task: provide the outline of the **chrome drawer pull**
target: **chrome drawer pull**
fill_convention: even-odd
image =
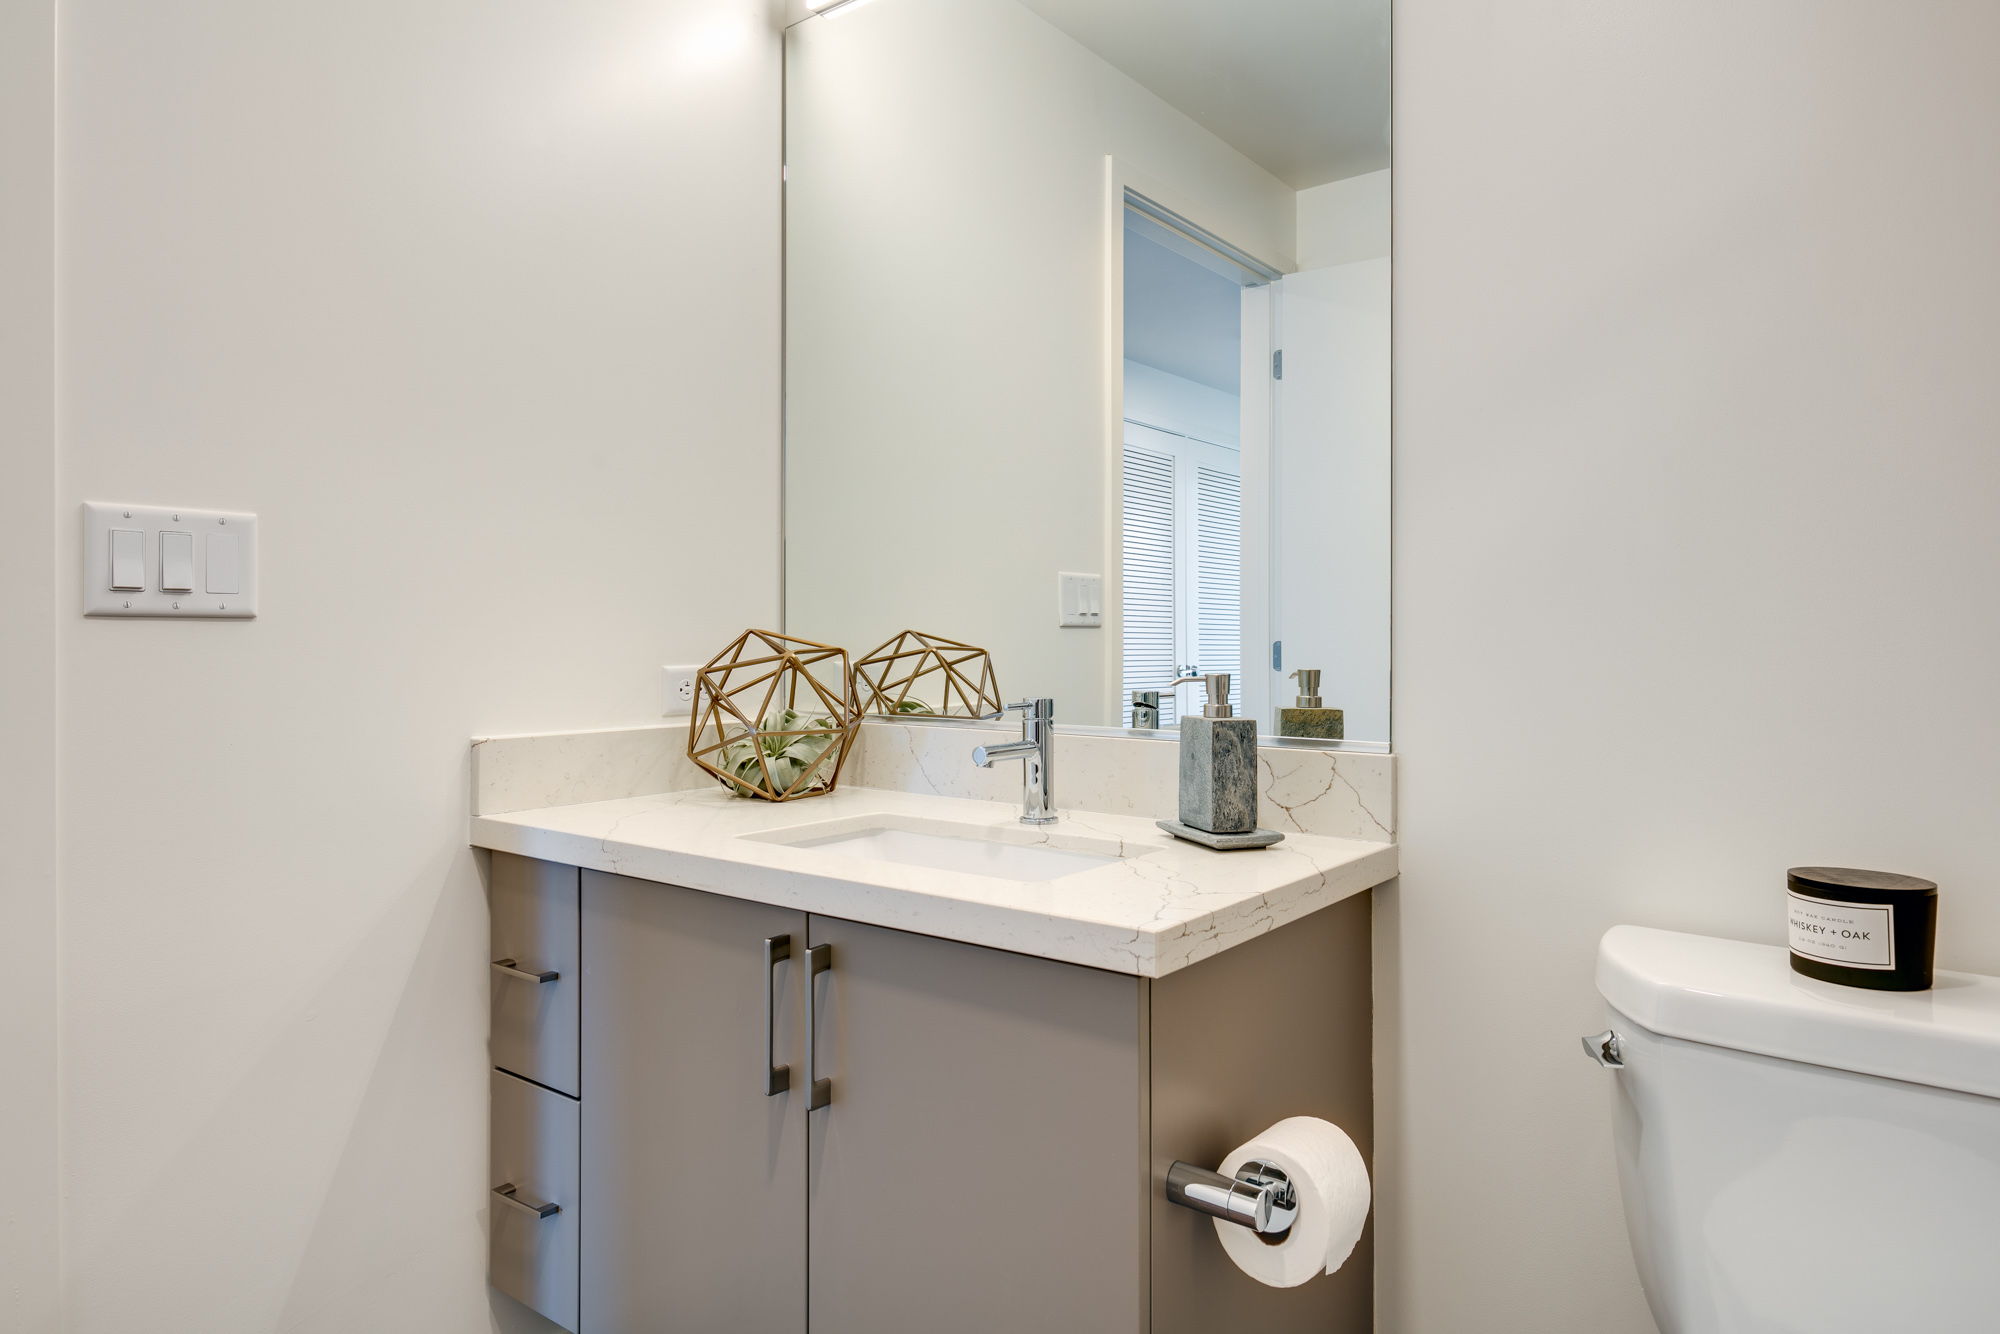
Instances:
[[[516,1195],[516,1187],[511,1183],[505,1183],[493,1189],[493,1194],[506,1203],[538,1218],[547,1218],[560,1212],[560,1206],[553,1202],[533,1203]]]
[[[790,936],[787,934],[766,938],[764,942],[764,1048],[767,1067],[767,1097],[789,1090],[790,1084],[789,1065],[778,1065],[774,1060],[775,1025],[774,1004],[772,992],[773,973],[778,962],[791,958]]]
[[[815,1059],[817,1016],[814,982],[819,974],[832,969],[831,945],[822,945],[808,948],[809,966],[807,984],[807,1069],[806,1076],[809,1088],[808,1112],[828,1106],[831,1101],[831,1080],[825,1077],[815,1078],[816,1064]]]
[[[512,957],[493,961],[492,967],[507,976],[540,984],[553,982],[559,979],[560,973],[552,970],[532,971],[521,969]]]

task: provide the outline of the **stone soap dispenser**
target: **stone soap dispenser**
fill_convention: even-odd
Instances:
[[[1300,669],[1290,674],[1300,685],[1295,707],[1280,707],[1279,712],[1279,736],[1340,740],[1344,738],[1344,710],[1324,708],[1319,693],[1320,669]]]
[[[1178,820],[1158,820],[1158,826],[1175,836],[1221,850],[1266,847],[1283,839],[1282,833],[1256,828],[1258,809],[1256,720],[1235,717],[1228,701],[1230,676],[1221,672],[1177,679],[1172,685],[1199,681],[1205,685],[1207,699],[1201,717],[1185,716],[1180,719],[1179,796]]]

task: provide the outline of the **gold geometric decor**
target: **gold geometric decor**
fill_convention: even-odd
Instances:
[[[855,696],[860,713],[900,716],[923,715],[992,718],[1003,715],[990,655],[982,648],[908,629],[854,663]]]
[[[739,796],[785,801],[832,791],[859,726],[859,714],[850,704],[851,681],[845,649],[760,630],[748,630],[697,672],[688,757]]]

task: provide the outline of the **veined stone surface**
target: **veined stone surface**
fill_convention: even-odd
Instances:
[[[713,781],[686,759],[687,723],[680,721],[629,729],[482,738],[472,741],[473,814],[478,815],[710,787]],[[1262,745],[1258,746],[1258,824],[1287,832],[1392,842],[1396,837],[1394,756],[1360,751]],[[864,723],[841,776],[842,785],[1004,802],[1020,800],[1019,766],[1009,763],[982,770],[969,761],[974,746],[1018,737],[1017,726],[966,727],[872,719]],[[1058,726],[1055,748],[1055,793],[1057,809],[1163,818],[1177,816],[1179,744],[1171,735],[1156,738],[1067,733]]]
[[[1161,977],[1394,877],[1398,850],[1388,843],[1299,834],[1255,853],[1213,851],[1172,837],[1145,818],[1066,810],[1055,826],[1023,826],[1017,801],[980,801],[851,787],[846,780],[833,794],[781,804],[733,797],[715,787],[474,817],[470,840],[476,846],[1145,977]],[[1030,882],[849,856],[792,842],[882,828],[1096,853],[1118,860],[1054,879]]]
[[[1259,825],[1287,832],[1393,842],[1396,836],[1394,755],[1326,748],[1259,745],[1258,752]],[[974,746],[1018,738],[1018,728],[949,726],[870,719],[863,724],[846,780],[869,788],[1018,802],[1022,780],[1015,764],[979,770],[968,759]],[[1054,794],[1057,808],[1161,818],[1177,815],[1179,745],[1175,739],[1064,733],[1058,724],[1055,746]]]
[[[1344,738],[1344,709],[1283,707],[1279,711],[1279,735],[1291,737],[1338,740]]]
[[[1255,720],[1247,718],[1184,717],[1180,721],[1180,752],[1178,772],[1178,809],[1180,822],[1193,828],[1215,834],[1251,833],[1257,826],[1259,810],[1258,771]]]
[[[688,722],[681,720],[669,724],[629,729],[477,738],[472,741],[472,811],[475,816],[716,785],[715,780],[687,759]]]

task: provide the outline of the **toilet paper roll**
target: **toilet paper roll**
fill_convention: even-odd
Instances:
[[[1252,1158],[1273,1162],[1287,1173],[1298,1195],[1298,1217],[1283,1241],[1271,1245],[1249,1228],[1217,1219],[1214,1226],[1222,1245],[1237,1266],[1257,1281],[1273,1287],[1297,1287],[1321,1272],[1331,1274],[1345,1262],[1362,1234],[1372,1194],[1365,1162],[1350,1137],[1336,1125],[1315,1117],[1294,1117],[1278,1122],[1228,1155],[1218,1170],[1227,1177]]]

